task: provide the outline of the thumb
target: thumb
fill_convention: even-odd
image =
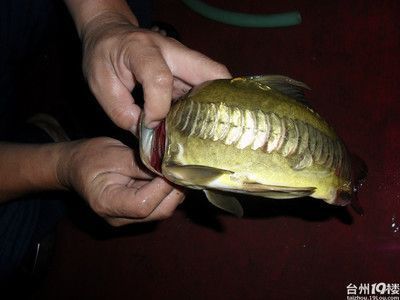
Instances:
[[[213,60],[199,52],[190,49],[175,40],[170,40],[167,47],[162,48],[163,54],[170,69],[176,78],[177,77],[191,85],[197,85],[205,81],[217,79],[226,79],[232,77],[226,66]]]

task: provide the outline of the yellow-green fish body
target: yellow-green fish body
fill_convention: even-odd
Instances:
[[[339,194],[352,194],[352,187],[349,156],[342,142],[331,128],[318,114],[296,99],[302,99],[302,89],[307,88],[304,84],[282,76],[258,76],[216,80],[207,82],[195,88],[172,106],[164,124],[153,132],[142,126],[142,146],[142,159],[149,168],[177,184],[199,189],[208,190],[207,195],[210,201],[220,207],[237,214],[242,214],[233,198],[227,198],[214,191],[227,191],[280,199],[307,196],[321,199],[332,204],[347,204]]]

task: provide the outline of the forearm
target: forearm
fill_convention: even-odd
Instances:
[[[138,22],[136,18],[125,1],[123,0],[64,0],[73,18],[78,32],[81,38],[86,26],[90,21],[99,16],[104,14],[118,14],[124,16],[130,22],[134,25],[138,27]]]
[[[58,166],[60,161],[65,143],[45,144],[24,144],[4,143],[0,142],[0,203],[17,197],[27,193],[46,190],[52,190],[65,189],[58,179],[57,172]]]

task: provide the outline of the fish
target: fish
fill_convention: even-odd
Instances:
[[[239,217],[243,215],[243,208],[234,193],[277,199],[284,199],[308,197],[320,199],[330,204],[343,206],[349,204],[354,188],[350,155],[343,142],[328,123],[319,114],[313,110],[305,99],[305,91],[310,89],[306,84],[282,75],[262,75],[213,80],[205,82],[193,88],[185,95],[172,104],[167,117],[155,128],[147,128],[142,119],[140,123],[140,156],[143,163],[149,170],[175,184],[204,191],[209,201],[214,205]]]

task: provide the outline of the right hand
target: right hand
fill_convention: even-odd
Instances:
[[[138,122],[141,111],[130,93],[138,82],[143,86],[144,96],[145,125],[150,128],[155,127],[159,121],[165,118],[170,108],[172,99],[184,94],[193,86],[208,80],[231,77],[226,67],[214,61],[202,54],[186,47],[174,39],[163,36],[158,33],[140,28],[124,15],[108,12],[99,15],[83,26],[82,39],[84,52],[83,69],[91,89],[100,104],[111,119],[120,127],[131,131],[137,135]]]

